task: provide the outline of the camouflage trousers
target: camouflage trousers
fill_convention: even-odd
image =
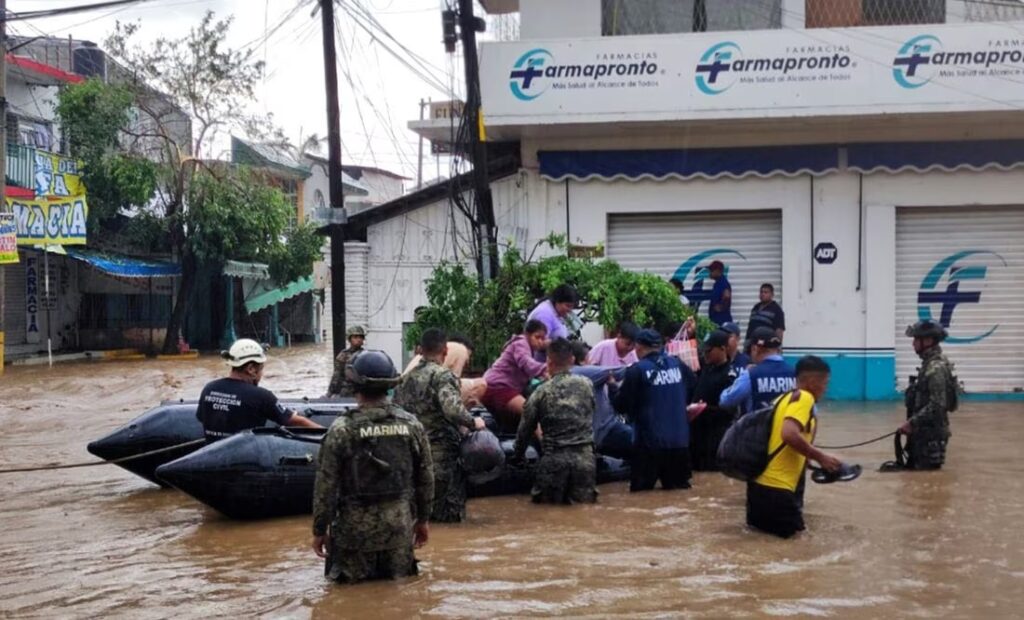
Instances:
[[[534,483],[531,493],[533,502],[561,504],[578,503],[596,503],[598,493],[596,489],[596,463],[592,446],[587,445],[548,451],[542,455],[536,469]]]
[[[464,521],[466,517],[467,481],[465,473],[459,462],[459,445],[448,442],[431,442],[431,452],[433,456],[433,469],[435,488],[433,504],[430,520],[439,523],[455,523]]]
[[[944,464],[946,448],[950,434],[947,429],[939,427],[923,427],[915,430],[907,439],[907,468],[920,470],[939,469]]]
[[[418,575],[417,561],[414,556],[413,548],[410,540],[410,545],[400,548],[375,551],[363,551],[340,549],[332,547],[331,552],[325,563],[325,576],[339,583],[353,583],[370,580],[398,579],[397,578]]]

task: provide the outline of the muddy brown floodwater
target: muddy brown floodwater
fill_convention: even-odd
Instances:
[[[1024,492],[1024,403],[967,403],[955,414],[946,470],[932,473],[880,474],[873,470],[891,455],[890,441],[841,453],[846,460],[863,464],[866,472],[853,484],[809,485],[806,500],[808,532],[791,541],[777,540],[744,528],[744,487],[717,474],[697,474],[693,490],[629,495],[624,484],[603,485],[598,505],[566,508],[532,506],[524,496],[471,500],[468,524],[432,527],[430,544],[419,552],[422,574],[416,579],[342,587],[324,582],[321,562],[309,551],[310,523],[308,516],[251,523],[230,522],[180,493],[160,489],[114,466],[0,476],[0,615],[13,618],[192,617],[353,618],[429,616],[479,617],[540,615],[666,617],[728,617],[805,616],[845,618],[916,617],[998,618],[1024,615]],[[0,468],[89,460],[85,446],[165,398],[195,398],[204,383],[225,370],[215,357],[193,362],[90,363],[9,369],[0,380]],[[820,443],[843,445],[893,430],[903,415],[897,403],[870,404],[825,403],[820,416]],[[281,396],[320,395],[330,373],[329,353],[324,347],[306,347],[273,354],[263,383]]]

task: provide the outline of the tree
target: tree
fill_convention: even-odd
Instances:
[[[134,97],[132,90],[126,86],[108,85],[100,80],[93,78],[84,82],[63,87],[59,95],[56,110],[71,153],[82,162],[82,180],[88,190],[89,210],[89,229],[95,231],[105,229],[123,209],[146,205],[154,195],[157,182],[157,167],[155,163],[142,157],[120,152],[122,128],[128,125]],[[107,236],[93,234],[92,240],[102,239]]]
[[[581,298],[580,317],[583,322],[598,322],[606,331],[613,331],[622,321],[628,321],[662,330],[694,314],[691,309],[682,305],[674,288],[656,275],[625,270],[614,261],[553,256],[534,261],[531,256],[524,258],[517,249],[509,248],[503,256],[499,274],[481,288],[476,277],[461,264],[443,263],[436,267],[427,283],[428,305],[417,312],[416,321],[408,333],[405,345],[410,348],[417,342],[422,331],[429,327],[439,327],[466,334],[475,344],[474,360],[477,366],[486,366],[493,362],[510,336],[521,332],[528,314],[538,302],[554,288],[563,283],[576,286]],[[551,235],[543,243],[555,248],[565,248],[565,236]],[[713,327],[706,318],[697,318],[699,338]]]
[[[158,159],[161,170],[157,193],[161,220],[166,222],[169,245],[183,268],[163,347],[164,353],[174,352],[195,282],[199,261],[221,256],[242,259],[279,252],[272,232],[284,235],[284,225],[274,231],[279,204],[271,194],[245,187],[246,182],[211,170],[200,170],[218,138],[232,130],[257,139],[283,140],[269,116],[245,113],[265,69],[252,50],[234,50],[225,43],[232,19],[218,20],[208,11],[197,25],[181,38],[161,37],[145,48],[134,41],[139,25],[118,23],[114,32],[106,41],[107,50],[133,72],[129,83],[140,118],[123,132],[132,138],[130,149]],[[174,125],[176,111],[183,110],[191,119],[191,131],[184,134]],[[254,231],[234,230],[224,224],[246,216]],[[238,206],[245,215],[224,213],[228,205]],[[255,198],[262,202],[238,203],[238,197]],[[268,245],[249,245],[258,239]]]

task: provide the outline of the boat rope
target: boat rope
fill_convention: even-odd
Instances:
[[[146,452],[110,460],[93,461],[68,464],[56,464],[41,466],[6,469],[0,469],[0,474],[19,473],[56,470],[77,468],[104,465],[115,465],[151,456],[184,448],[200,445],[206,443],[206,439],[202,438]]]
[[[899,431],[894,431],[866,441],[847,445],[833,446],[814,446],[821,449],[836,450],[858,447],[877,442],[897,434]]]

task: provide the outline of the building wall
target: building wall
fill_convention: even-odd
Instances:
[[[597,37],[601,35],[601,0],[520,0],[520,40],[555,38]]]
[[[403,324],[412,321],[415,308],[427,303],[425,283],[441,260],[462,262],[472,269],[469,251],[471,230],[462,216],[453,217],[446,199],[404,215],[369,227],[367,233],[369,252],[367,272],[369,346],[385,350],[397,363],[406,353],[401,341]],[[564,232],[566,219],[564,188],[541,181],[536,175],[524,172],[493,183],[492,189],[499,232],[499,243],[516,247],[527,254],[551,232]],[[544,250],[539,248],[536,256],[544,256]]]
[[[887,398],[895,395],[895,348],[909,346],[909,342],[895,338],[895,215],[897,207],[945,207],[961,209],[973,206],[1019,204],[1024,184],[1024,171],[876,174],[863,177],[864,205],[862,216],[859,206],[859,174],[845,173],[814,179],[814,225],[812,242],[811,215],[811,184],[810,177],[704,181],[591,182],[570,184],[571,236],[589,245],[605,242],[609,213],[781,209],[783,216],[783,294],[780,300],[787,314],[786,351],[793,356],[811,352],[824,356],[836,369],[831,393],[838,398]],[[832,265],[817,264],[811,257],[814,244],[828,240],[838,248],[838,257]],[[734,316],[745,325],[748,308],[734,308]]]

